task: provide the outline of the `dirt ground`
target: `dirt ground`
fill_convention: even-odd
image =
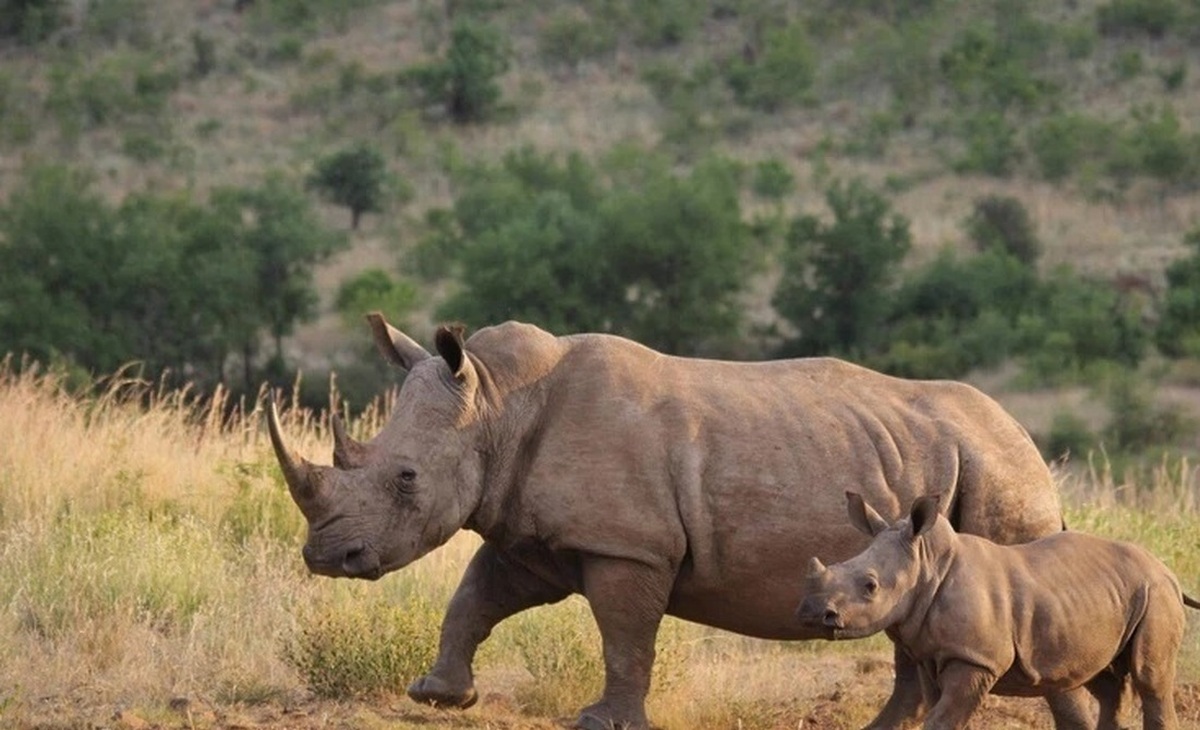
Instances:
[[[50,697],[41,706],[0,713],[0,726],[23,730],[63,730],[79,728],[90,730],[205,730],[433,730],[441,728],[467,728],[479,730],[559,730],[570,727],[572,717],[536,718],[523,715],[509,691],[488,691],[481,680],[484,697],[468,711],[443,711],[418,705],[401,696],[339,703],[302,697],[257,705],[219,706],[179,697],[158,710],[87,707],[78,700],[57,703]],[[800,683],[802,698],[739,700],[711,721],[697,724],[697,730],[842,730],[861,727],[883,701],[890,682],[890,664],[873,658],[838,657],[806,662],[807,675]],[[974,730],[1033,730],[1052,727],[1052,721],[1041,699],[990,697],[971,726]],[[1175,700],[1182,730],[1200,730],[1200,684],[1179,685]],[[1124,727],[1140,727],[1140,715],[1135,701],[1122,718]]]

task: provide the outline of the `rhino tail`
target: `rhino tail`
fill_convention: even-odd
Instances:
[[[1191,597],[1185,593],[1182,593],[1183,601],[1185,605],[1194,609],[1200,609],[1200,600]]]

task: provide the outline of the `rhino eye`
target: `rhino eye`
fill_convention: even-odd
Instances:
[[[863,586],[864,593],[868,596],[873,596],[878,590],[878,582],[876,578],[872,577],[867,577]]]
[[[396,493],[407,494],[414,492],[416,488],[417,475],[416,471],[410,468],[405,468],[389,481],[389,485]]]

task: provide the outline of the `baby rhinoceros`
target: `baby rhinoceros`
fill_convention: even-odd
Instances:
[[[963,728],[989,692],[1002,695],[1048,696],[1083,686],[1100,701],[1099,728],[1115,728],[1125,678],[1129,676],[1142,702],[1145,728],[1177,728],[1173,697],[1177,654],[1185,628],[1184,605],[1200,609],[1200,603],[1183,594],[1175,576],[1156,558],[1138,546],[1073,532],[1062,532],[1021,545],[1002,546],[978,537],[957,533],[939,512],[937,495],[915,500],[908,516],[890,525],[856,493],[847,492],[851,523],[874,538],[869,547],[855,558],[827,567],[812,557],[797,615],[800,621],[831,639],[859,638],[883,631],[918,664],[927,701],[931,706],[924,728]]]

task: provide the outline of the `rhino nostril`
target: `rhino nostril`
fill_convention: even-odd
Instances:
[[[838,612],[833,609],[827,609],[824,614],[823,621],[824,625],[831,627],[840,627],[840,617]]]
[[[353,563],[363,556],[366,548],[359,546],[348,550],[344,556],[344,563],[348,564]]]

